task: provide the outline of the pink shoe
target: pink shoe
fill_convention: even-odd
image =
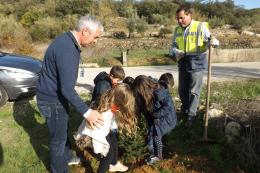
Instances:
[[[112,165],[110,164],[109,168],[109,172],[126,172],[128,169],[128,167],[124,165],[120,162],[118,161],[116,165]]]

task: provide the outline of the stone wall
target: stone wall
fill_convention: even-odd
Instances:
[[[260,48],[255,48],[253,49],[213,49],[212,54],[212,62],[251,62],[260,61]]]

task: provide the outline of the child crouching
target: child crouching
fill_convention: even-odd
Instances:
[[[153,164],[163,158],[162,153],[163,149],[162,138],[165,134],[170,132],[177,124],[177,119],[174,104],[170,95],[168,88],[152,79],[143,75],[139,75],[141,76],[136,77],[133,84],[133,89],[135,92],[138,99],[139,114],[142,113],[145,117],[147,122],[148,130],[148,148],[150,156],[146,159],[146,163],[149,165]]]

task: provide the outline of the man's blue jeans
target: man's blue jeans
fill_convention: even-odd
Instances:
[[[60,103],[52,103],[45,101],[44,101],[37,99],[37,104],[40,112],[46,119],[46,121],[48,126],[50,138],[50,143],[49,145],[50,149],[51,161],[50,166],[52,173],[67,173],[68,171],[68,162],[72,156],[71,149],[71,147],[68,136],[68,128],[69,118],[68,109],[68,105],[63,105]]]
[[[182,102],[181,111],[189,116],[194,118],[196,115],[197,109],[199,105],[199,103],[200,95],[203,83],[203,71],[188,72],[186,71],[179,71],[179,86],[178,88],[181,101]]]

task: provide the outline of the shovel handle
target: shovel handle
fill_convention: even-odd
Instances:
[[[212,49],[210,44],[211,42],[212,36],[210,36],[208,40],[209,45],[208,58],[208,66],[207,81],[207,87],[206,102],[206,111],[204,119],[205,119],[204,126],[204,128],[203,139],[207,139],[207,135],[208,121],[209,104],[210,96],[210,89],[211,73],[211,57]]]

